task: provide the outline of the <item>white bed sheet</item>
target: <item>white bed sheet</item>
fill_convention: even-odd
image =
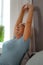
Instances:
[[[28,61],[26,64],[27,65],[43,65],[43,51],[39,51],[41,52],[36,53],[36,55],[35,55],[29,60]]]

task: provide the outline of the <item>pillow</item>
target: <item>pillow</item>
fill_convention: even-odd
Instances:
[[[27,65],[43,65],[43,51],[39,51],[41,52],[37,52],[26,64]]]

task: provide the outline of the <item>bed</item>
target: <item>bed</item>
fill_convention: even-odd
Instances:
[[[27,65],[43,65],[43,51],[39,51],[41,52],[38,52],[29,60],[28,61],[26,64]]]

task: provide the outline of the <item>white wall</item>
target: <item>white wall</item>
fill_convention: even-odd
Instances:
[[[10,7],[11,5],[10,10],[10,25],[11,23],[10,28],[10,37],[13,38],[13,31],[15,23],[17,19],[18,13],[18,0],[11,0],[11,4]]]

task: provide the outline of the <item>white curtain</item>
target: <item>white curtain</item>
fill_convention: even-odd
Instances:
[[[3,21],[3,0],[0,0],[0,25],[2,25]]]
[[[10,0],[0,0],[0,25],[3,25],[5,30],[5,34],[4,41],[6,41],[10,39]]]

